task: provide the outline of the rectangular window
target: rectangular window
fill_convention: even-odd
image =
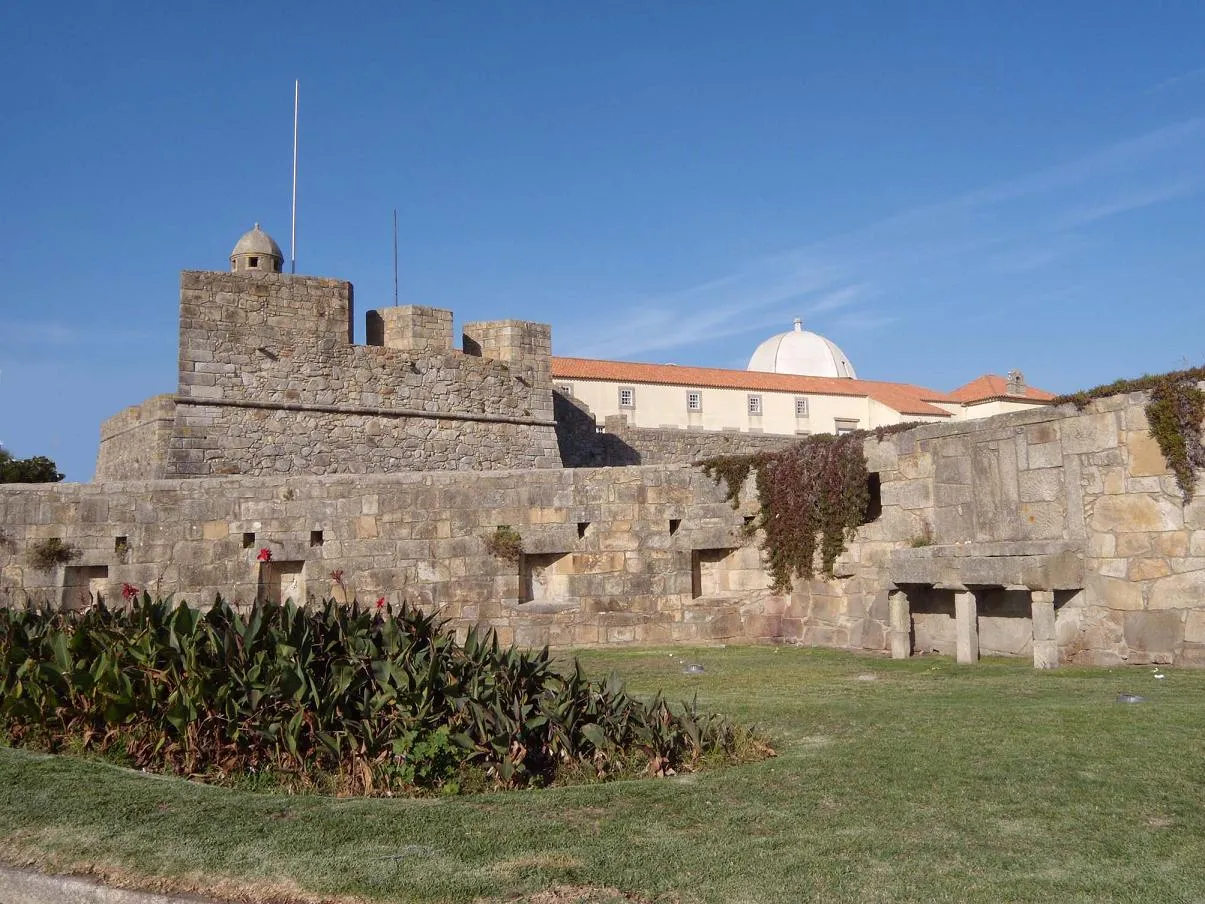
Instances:
[[[858,428],[858,420],[854,419],[835,419],[835,431],[836,435],[841,436],[855,432]]]
[[[556,384],[556,390],[566,396],[573,396],[573,388],[571,384],[565,383]]]
[[[808,417],[808,399],[804,397],[795,397],[795,414],[797,418],[804,418]]]
[[[747,407],[749,416],[762,416],[762,397],[759,395],[749,395],[747,398]]]
[[[701,391],[688,391],[687,396],[687,405],[688,411],[693,411],[697,412],[702,410],[701,397]]]
[[[634,408],[634,389],[630,387],[620,387],[618,391],[619,405],[620,408]]]

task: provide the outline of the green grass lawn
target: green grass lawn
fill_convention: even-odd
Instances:
[[[642,900],[694,902],[1205,902],[1205,672],[1170,670],[1161,682],[1146,668],[1035,672],[1023,661],[989,661],[967,668],[938,657],[896,662],[826,651],[761,648],[588,651],[579,657],[593,675],[616,669],[639,693],[664,688],[673,700],[698,693],[701,706],[759,725],[771,736],[780,756],[756,764],[677,777],[433,800],[329,799],[245,793],[134,773],[98,763],[0,749],[0,857],[57,871],[89,871],[152,887],[192,888],[263,900],[508,901],[558,885],[589,891],[538,900],[620,900],[608,888]],[[1113,702],[1120,691],[1143,694],[1149,702],[1132,706]],[[683,675],[683,662],[702,663],[703,675]]]

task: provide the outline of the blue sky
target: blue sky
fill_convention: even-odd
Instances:
[[[353,280],[358,312],[392,302],[392,209],[399,210],[402,301],[451,308],[461,320],[518,316],[552,323],[555,353],[741,368],[758,342],[798,317],[843,347],[862,376],[950,389],[980,374],[1022,368],[1031,383],[1060,392],[1205,360],[1205,4],[1165,2],[938,3],[472,2],[378,4],[6,4],[0,11],[0,124],[0,441],[17,456],[52,455],[72,480],[90,480],[101,419],[152,394],[175,390],[178,270],[225,268],[232,243],[256,220],[288,247],[293,78],[302,80],[298,271]]]

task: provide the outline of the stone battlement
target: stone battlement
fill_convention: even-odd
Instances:
[[[103,425],[96,480],[173,476],[362,473],[407,470],[454,470],[561,466],[554,431],[549,365],[551,342],[549,326],[510,320],[466,324],[463,351],[452,348],[452,312],[413,305],[368,312],[366,345],[353,344],[353,286],[345,281],[251,270],[228,273],[185,271],[181,277],[178,393],[122,412]]]

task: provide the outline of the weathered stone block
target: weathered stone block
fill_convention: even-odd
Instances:
[[[1138,661],[1161,661],[1170,662],[1176,647],[1183,637],[1184,623],[1182,614],[1174,612],[1131,612],[1125,614],[1124,625],[1124,640],[1132,652],[1131,659]],[[1151,657],[1159,656],[1165,659],[1139,659],[1134,653],[1146,654]]]
[[[1090,523],[1093,529],[1103,531],[1155,531],[1178,530],[1183,527],[1183,519],[1180,507],[1175,501],[1164,498],[1157,498],[1146,495],[1105,496],[1097,500],[1093,507]]]
[[[1086,578],[1085,588],[1087,595],[1087,604],[1118,610],[1136,611],[1144,608],[1142,587],[1127,580],[1107,577],[1100,574],[1089,574]]]
[[[1094,414],[1082,414],[1059,422],[1063,452],[1069,454],[1095,452],[1116,447],[1119,442],[1119,435],[1117,417],[1113,412]]]
[[[1135,477],[1161,476],[1170,472],[1156,440],[1145,430],[1124,433],[1124,443],[1128,452],[1128,476]]]
[[[1205,607],[1205,569],[1168,576],[1155,581],[1149,592],[1149,609],[1189,609]]]

